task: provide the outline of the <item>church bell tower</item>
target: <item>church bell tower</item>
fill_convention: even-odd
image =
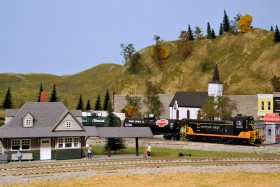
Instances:
[[[213,76],[212,81],[208,83],[208,96],[212,96],[216,97],[218,96],[222,96],[223,87],[223,83],[220,81],[218,69],[218,65],[216,64]]]

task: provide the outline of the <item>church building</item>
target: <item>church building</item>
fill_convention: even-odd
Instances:
[[[169,109],[170,119],[180,119],[184,118],[193,119],[197,119],[197,117],[199,113],[202,106],[210,96],[222,96],[223,88],[223,83],[220,81],[218,69],[218,65],[216,64],[213,75],[212,81],[208,83],[208,92],[176,92],[176,93],[171,101],[169,105]]]

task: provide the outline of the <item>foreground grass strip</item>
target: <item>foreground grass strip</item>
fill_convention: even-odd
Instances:
[[[42,187],[40,186],[49,187],[54,187],[52,186],[61,187],[65,186],[70,187],[85,186],[106,187],[104,186],[128,187],[133,186],[138,187],[147,186],[151,187],[162,186],[166,187],[172,186],[176,187],[195,186],[211,186],[216,187],[223,186],[244,186],[249,187],[253,186],[264,187],[270,186],[268,187],[280,186],[280,173],[271,173],[237,172],[216,172],[212,173],[202,172],[196,172],[192,173],[188,172],[176,172],[166,171],[166,172],[150,174],[106,174],[87,177],[81,178],[74,178],[59,180],[54,180],[42,182],[38,182],[25,184],[16,184],[17,187]],[[6,186],[15,186],[13,185],[3,185]]]
[[[194,150],[188,149],[178,149],[164,148],[160,148],[154,147],[156,148],[152,148],[152,156],[155,157],[177,157],[180,152],[184,154],[184,155],[189,154],[190,154],[195,157],[242,157],[261,156],[265,156],[263,157],[270,156],[279,156],[279,153],[259,153],[255,152],[249,153],[233,152],[213,151]],[[129,147],[129,148],[117,151],[116,154],[136,154],[136,150],[135,147]],[[94,147],[93,148],[93,154],[98,155],[102,155],[107,154],[102,146],[96,146]],[[143,155],[143,151],[147,149],[144,147],[140,147],[139,150],[139,155]],[[111,152],[112,155],[116,153],[112,152]],[[246,149],[246,146],[244,146],[244,149]]]

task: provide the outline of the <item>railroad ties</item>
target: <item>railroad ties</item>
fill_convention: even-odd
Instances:
[[[139,168],[139,169],[152,168],[157,168],[187,166],[228,166],[250,164],[280,164],[280,157],[270,157],[266,158],[260,157],[231,157],[227,158],[223,157],[222,158],[204,157],[185,157],[181,158],[175,157],[170,158],[154,158],[146,159],[142,158],[130,159],[120,159],[92,160],[82,160],[60,161],[41,162],[39,161],[29,162],[13,163],[9,163],[1,165],[0,172],[0,176],[11,176],[28,177],[32,176],[36,177],[41,176],[54,175],[62,173],[79,172],[91,172],[95,173],[104,172],[111,173],[117,170],[123,170]]]

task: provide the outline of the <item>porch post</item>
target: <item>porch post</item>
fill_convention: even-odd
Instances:
[[[139,151],[138,142],[138,138],[139,137],[135,138],[136,142],[136,156],[139,156]]]

